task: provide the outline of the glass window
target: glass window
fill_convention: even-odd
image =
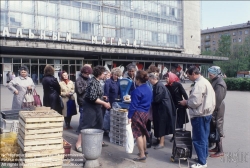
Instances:
[[[29,28],[34,29],[34,15],[22,14],[22,27],[25,28]]]
[[[54,60],[54,64],[61,64],[61,60]]]
[[[21,63],[21,58],[13,58],[13,63]]]
[[[72,2],[72,6],[78,7],[81,8],[81,3],[80,2],[72,1],[71,4]]]
[[[79,33],[80,31],[80,22],[78,21],[71,21],[71,27],[72,25],[71,30],[70,32],[75,33]]]
[[[68,64],[68,60],[62,60],[62,64]]]
[[[245,30],[245,34],[248,34],[248,30]]]
[[[69,60],[70,64],[75,64],[75,60]]]
[[[5,25],[3,26],[7,25],[8,20],[7,13],[3,13],[1,10],[1,22],[0,20],[1,25]]]
[[[1,9],[6,9],[7,7],[7,1],[5,0],[1,0],[0,3],[1,1],[0,6],[1,4]]]
[[[22,62],[23,63],[30,63],[30,59],[24,59],[23,57]]]
[[[46,15],[47,13],[46,8],[47,10],[46,3],[46,2],[41,1],[37,1],[39,8],[37,8],[38,12],[38,14],[41,14]],[[49,5],[51,5],[50,3]]]
[[[56,4],[52,4],[50,3],[47,7],[47,15],[56,16],[57,14],[57,5]]]
[[[31,59],[31,63],[38,63],[38,59]]]
[[[88,34],[91,33],[91,23],[87,22],[82,22],[82,28],[81,32],[84,33]]]
[[[70,11],[69,10],[69,6],[61,5],[60,6],[60,16],[64,18],[71,18]]]
[[[242,35],[242,31],[239,31],[239,35]]]
[[[79,14],[80,9],[75,7],[69,7],[72,15],[71,18],[74,19],[79,20],[80,17]]]
[[[52,31],[56,31],[57,29],[57,27],[56,18],[48,17],[46,17],[46,21],[47,29]]]
[[[82,60],[76,60],[76,64],[82,64]]]
[[[54,60],[52,59],[47,59],[47,64],[54,64]]]
[[[21,18],[22,15],[19,13],[10,12],[9,14],[10,18],[10,26],[20,27],[21,25],[21,20],[22,16]]]
[[[34,11],[34,6],[33,2],[35,1],[22,1],[22,6],[21,10],[26,12],[33,13]]]
[[[61,4],[67,5],[71,5],[70,2],[71,1],[61,1]]]
[[[39,59],[39,64],[46,64],[46,59]]]
[[[17,11],[15,10],[20,11],[21,7],[21,1],[9,1],[9,8],[10,10],[14,10]]]
[[[3,58],[3,63],[12,63],[12,58]]]
[[[242,42],[242,39],[240,38],[239,37],[238,42]]]

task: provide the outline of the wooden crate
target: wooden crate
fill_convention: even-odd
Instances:
[[[42,111],[20,111],[19,114],[19,123],[26,129],[47,128],[54,127],[63,127],[63,125],[64,117],[53,110],[44,110]]]
[[[64,156],[64,149],[58,149],[54,150],[49,150],[33,151],[25,152],[22,150],[20,150],[20,161],[21,161],[26,164],[31,163],[35,163],[46,162],[48,163],[54,161],[59,161],[63,160]]]

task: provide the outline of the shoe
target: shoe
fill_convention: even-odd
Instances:
[[[76,151],[80,153],[82,153],[82,147],[81,146],[79,147],[75,147]]]
[[[158,145],[153,148],[155,149],[160,149],[164,148],[164,146]]]
[[[133,161],[140,162],[145,162],[146,161],[146,157],[141,157],[143,158],[134,158]]]
[[[210,149],[209,152],[217,152],[218,150],[218,148],[213,148],[215,149]]]
[[[102,147],[107,147],[108,145],[107,144],[103,142],[102,145]]]
[[[224,153],[222,152],[218,152],[214,154],[211,154],[210,157],[212,158],[216,158],[224,156]]]
[[[145,153],[144,153],[147,158],[148,153],[146,150]],[[139,156],[140,156],[140,153],[136,154]]]
[[[192,165],[191,168],[207,168],[207,162],[205,165],[195,164]]]
[[[73,129],[73,127],[69,126],[68,125],[67,129]]]

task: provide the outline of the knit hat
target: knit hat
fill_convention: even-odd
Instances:
[[[208,67],[208,72],[212,74],[216,75],[216,76],[221,74],[221,70],[219,66],[213,66],[209,68]]]

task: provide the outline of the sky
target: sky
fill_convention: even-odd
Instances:
[[[250,20],[250,1],[248,0],[243,1],[233,0],[235,1],[230,0],[218,1],[202,0],[201,5],[202,5],[201,10],[201,28],[204,29],[210,28],[217,27],[232,25],[236,24],[245,23]]]

